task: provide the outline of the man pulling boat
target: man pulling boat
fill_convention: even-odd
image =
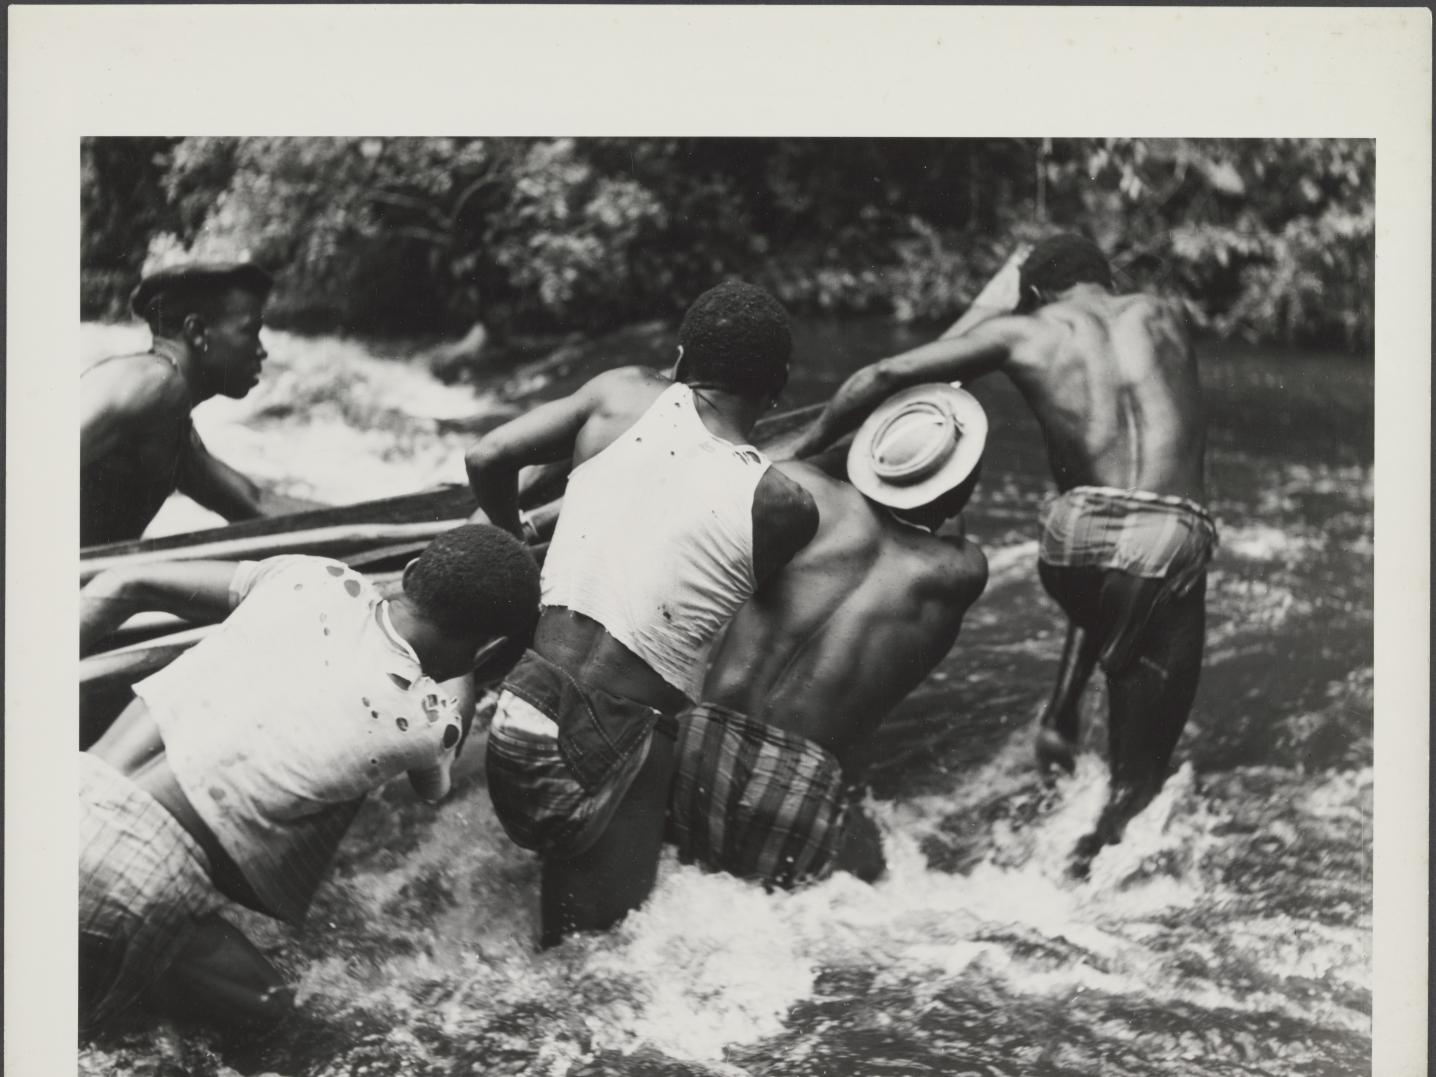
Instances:
[[[293,923],[301,922],[335,850],[367,793],[402,773],[428,801],[443,798],[472,713],[472,700],[438,683],[464,677],[501,640],[527,638],[537,613],[538,569],[522,545],[496,528],[468,524],[442,534],[406,569],[400,595],[384,600],[366,579],[337,560],[291,555],[241,563],[206,561],[154,564],[102,573],[81,590],[83,648],[139,611],[156,610],[209,621],[228,614],[218,631],[133,689],[137,698],[81,760],[80,889],[81,1024],[92,1027],[142,999],[161,1011],[238,1023],[271,1023],[287,1012],[291,996],[281,977],[243,935],[217,914],[225,898]]]
[[[1039,722],[1037,751],[1040,764],[1071,769],[1079,730],[1078,700],[1096,664],[1102,664],[1108,682],[1110,792],[1100,818],[1073,850],[1072,872],[1083,876],[1100,848],[1119,840],[1127,822],[1157,794],[1194,699],[1204,644],[1206,567],[1216,543],[1215,527],[1203,504],[1205,422],[1193,351],[1180,308],[1150,295],[1114,295],[1109,265],[1097,246],[1076,235],[1058,235],[1013,256],[950,332],[932,343],[864,367],[846,381],[820,417],[787,450],[796,455],[819,450],[859,424],[881,401],[908,385],[934,380],[973,379],[1000,369],[1016,384],[1042,427],[1058,495],[1043,507],[1038,569],[1045,586],[1070,621],[1055,687]]]
[[[734,613],[813,537],[819,518],[812,496],[747,443],[752,427],[786,385],[791,344],[787,315],[776,299],[760,288],[730,280],[702,294],[689,309],[679,330],[679,353],[671,381],[648,368],[628,367],[597,376],[567,398],[545,404],[485,436],[468,454],[469,477],[483,514],[516,535],[522,531],[516,503],[518,469],[527,465],[572,459],[573,468],[542,573],[542,612],[532,648],[504,683],[490,732],[486,770],[495,810],[511,838],[542,856],[542,938],[551,944],[570,931],[607,928],[643,901],[653,886],[663,835],[673,755],[674,716],[698,698],[710,646]]]
[[[792,461],[778,466],[812,495],[822,519],[817,534],[736,617],[716,651],[698,704],[682,713],[669,821],[680,859],[783,887],[842,868],[871,881],[885,865],[875,825],[860,810],[866,750],[884,717],[951,651],[966,613],[986,584],[986,561],[980,549],[952,526],[977,483],[987,426],[981,405],[961,388],[940,384],[914,387],[883,404],[864,424],[847,455],[847,483],[811,464]]]
[[[267,354],[259,338],[265,304],[273,280],[263,268],[251,263],[198,263],[158,271],[142,279],[130,302],[134,313],[147,321],[154,338],[147,352],[101,359],[81,374],[81,546],[138,539],[170,494],[177,489],[231,522],[265,515],[257,485],[209,453],[189,417],[194,406],[217,395],[241,399],[256,386]]]

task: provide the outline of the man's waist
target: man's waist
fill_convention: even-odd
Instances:
[[[1179,509],[1201,518],[1214,527],[1214,521],[1204,505],[1190,497],[1174,493],[1164,493],[1141,489],[1125,488],[1097,485],[1079,485],[1059,492],[1048,499],[1047,504],[1052,505],[1059,503],[1080,503],[1084,501],[1098,501],[1113,502],[1139,509],[1145,506],[1156,508]]]
[[[203,850],[209,861],[211,879],[219,890],[232,899],[252,908],[273,915],[263,901],[259,898],[239,867],[198,812],[180,784],[166,757],[162,755],[141,773],[130,778],[166,809]]]
[[[543,610],[535,636],[532,651],[559,668],[580,686],[590,686],[642,704],[667,714],[673,714],[688,704],[688,699],[642,659],[609,632],[601,623],[586,615],[562,606],[550,606]]]

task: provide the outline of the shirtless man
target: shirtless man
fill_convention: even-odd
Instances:
[[[1194,699],[1204,642],[1206,567],[1216,543],[1215,525],[1203,507],[1205,422],[1194,355],[1179,307],[1149,295],[1113,295],[1109,264],[1095,244],[1075,235],[1057,235],[1010,259],[961,320],[937,341],[855,372],[791,451],[805,453],[831,443],[892,393],[915,382],[975,378],[1000,369],[1017,386],[1042,427],[1059,496],[1043,506],[1039,564],[1041,579],[1070,620],[1055,687],[1038,725],[1038,762],[1071,770],[1079,729],[1078,700],[1097,662],[1105,669],[1110,696],[1108,749],[1111,778],[1108,800],[1093,830],[1078,841],[1070,868],[1082,877],[1101,848],[1119,840],[1127,822],[1157,794]]]
[[[147,352],[100,360],[81,374],[81,546],[138,539],[165,501],[176,489],[232,522],[263,515],[256,484],[210,454],[191,423],[191,409],[217,394],[242,399],[257,383],[266,353],[259,339],[263,306],[272,284],[269,274],[254,264],[193,264],[161,271],[144,278],[132,296],[132,310],[148,322],[154,339]]]
[[[100,573],[81,592],[81,643],[86,647],[138,611],[157,610],[224,624],[191,650],[135,686],[136,700],[80,761],[79,947],[82,1027],[97,1026],[141,1000],[162,1013],[240,1024],[270,1024],[286,1015],[293,998],[280,976],[247,938],[218,914],[226,898],[290,923],[301,924],[335,850],[367,793],[406,771],[417,795],[434,802],[445,796],[472,709],[471,671],[511,638],[527,639],[537,615],[538,568],[522,545],[497,528],[468,525],[442,534],[405,570],[401,594],[383,599],[369,581],[341,563],[320,557],[280,556],[261,561],[160,563]]]
[[[468,453],[466,466],[482,515],[518,536],[517,475],[523,466],[570,460],[573,466],[542,573],[542,611],[532,648],[504,682],[490,731],[486,767],[495,811],[510,837],[541,856],[542,942],[550,945],[570,931],[605,929],[641,903],[652,888],[662,845],[677,713],[697,698],[711,643],[741,605],[812,538],[819,520],[812,496],[746,443],[754,424],[785,386],[792,340],[782,306],[763,289],[731,280],[701,295],[688,310],[679,331],[679,356],[671,379],[643,366],[599,374],[571,396],[538,407],[485,436]]]
[[[938,530],[960,513],[976,483],[987,422],[978,401],[960,388],[939,384],[914,387],[882,405],[865,423],[848,454],[848,484],[805,462],[779,465],[813,496],[822,518],[817,536],[737,615],[716,652],[703,689],[703,702],[682,714],[669,826],[681,859],[784,887],[838,868],[870,881],[883,872],[883,855],[875,826],[859,810],[855,794],[863,788],[869,742],[884,718],[951,650],[967,610],[986,586],[986,561],[980,549],[962,536],[961,527]]]

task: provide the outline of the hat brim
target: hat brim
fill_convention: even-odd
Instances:
[[[847,467],[849,481],[865,496],[878,503],[895,509],[911,509],[930,503],[958,486],[970,476],[982,458],[988,431],[988,421],[984,410],[973,395],[955,385],[934,383],[914,386],[893,395],[876,408],[856,433],[848,454]],[[948,410],[962,430],[955,451],[933,473],[917,481],[899,484],[880,478],[875,472],[871,448],[874,436],[892,414],[916,400],[936,403]]]

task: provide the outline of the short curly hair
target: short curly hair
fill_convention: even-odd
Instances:
[[[540,597],[538,565],[525,546],[508,532],[490,525],[467,524],[438,535],[405,573],[402,590],[424,617],[437,626],[460,635],[487,638],[505,636],[527,638],[536,624]]]
[[[755,401],[778,394],[786,384],[792,344],[788,313],[779,301],[764,288],[732,278],[701,294],[687,310],[677,336],[683,349],[679,380],[694,384],[708,383]]]
[[[1036,245],[1021,265],[1019,273],[1020,288],[1024,297],[1032,286],[1048,293],[1059,293],[1079,283],[1095,283],[1110,289],[1113,285],[1110,266],[1105,255],[1092,241],[1074,233],[1061,233],[1045,239]]]

